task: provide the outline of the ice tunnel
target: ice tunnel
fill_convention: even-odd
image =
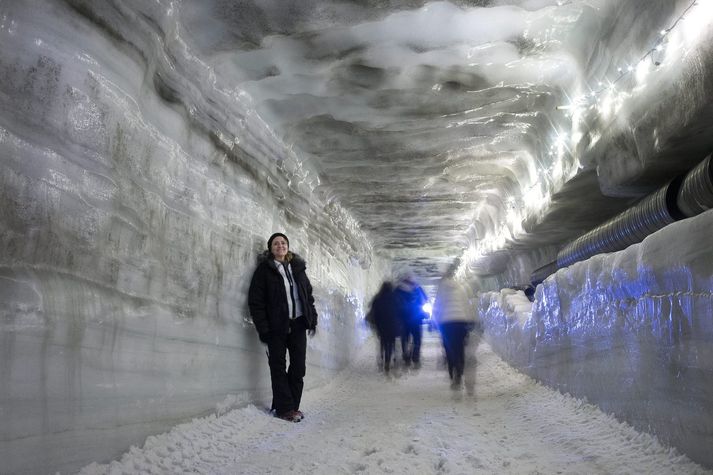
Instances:
[[[0,473],[68,473],[91,461],[111,459],[145,438],[188,418],[252,401],[270,391],[266,362],[246,307],[247,285],[267,237],[277,230],[289,234],[291,247],[307,260],[320,318],[318,335],[309,342],[309,386],[317,387],[344,368],[364,339],[364,309],[382,281],[408,270],[432,293],[445,269],[458,262],[458,278],[467,283],[493,348],[514,367],[548,385],[587,400],[642,431],[650,432],[702,465],[713,469],[713,223],[710,168],[701,165],[713,150],[713,0],[366,0],[155,0],[1,0],[0,17]],[[687,179],[684,199],[657,199],[657,191]],[[531,305],[521,291],[535,280],[537,285]],[[657,216],[662,201],[682,213]],[[590,237],[604,226],[612,232],[593,244]],[[634,222],[620,227],[621,215],[634,215]]]

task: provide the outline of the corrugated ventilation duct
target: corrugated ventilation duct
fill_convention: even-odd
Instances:
[[[710,155],[690,172],[686,176],[681,187],[677,200],[677,208],[687,217],[691,217],[699,214],[709,209],[713,208],[713,161]]]
[[[673,180],[653,194],[646,197],[630,208],[570,243],[557,254],[557,268],[562,268],[600,253],[612,252],[624,249],[632,244],[640,242],[648,235],[683,217],[676,205],[676,201],[682,178],[678,178]]]
[[[678,220],[697,215],[713,207],[713,162],[710,154],[684,177],[677,177],[659,190],[641,200],[632,207],[571,242],[559,251],[556,261],[536,269],[531,275],[531,283],[536,286],[558,269],[589,258],[597,254],[622,250],[632,244],[640,242],[647,236]]]
[[[530,279],[532,285],[536,287],[538,285],[547,277],[553,273],[558,269],[557,265],[557,261],[553,261],[539,268],[532,272]]]

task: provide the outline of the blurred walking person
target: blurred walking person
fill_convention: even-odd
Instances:
[[[416,282],[414,276],[407,274],[400,278],[398,285],[395,290],[399,307],[399,313],[402,327],[401,334],[402,355],[404,366],[408,367],[412,364],[415,369],[420,368],[420,352],[422,336],[422,325],[427,316],[423,308],[424,305],[428,300],[424,291]]]
[[[392,282],[385,281],[371,303],[367,319],[376,331],[380,344],[379,367],[383,368],[384,374],[389,375],[393,358],[396,338],[400,335],[401,329],[398,313],[398,307]]]
[[[471,331],[478,327],[475,311],[470,308],[466,290],[462,285],[454,280],[455,265],[443,276],[438,289],[433,311],[433,318],[440,331],[446,356],[448,370],[453,390],[461,390],[463,383],[463,379],[466,369],[466,348]],[[469,370],[467,388],[469,394],[473,394],[474,389],[475,359],[471,357],[469,362],[472,366]],[[472,336],[474,340],[473,344],[477,345],[480,335],[477,330]],[[474,354],[474,348],[469,353]]]

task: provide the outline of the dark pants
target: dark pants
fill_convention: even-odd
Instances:
[[[422,335],[422,321],[405,323],[402,330],[401,340],[403,360],[406,365],[413,363],[418,364],[420,361],[420,351]]]
[[[384,372],[389,372],[391,363],[393,356],[395,345],[395,336],[381,336],[380,339],[381,356],[383,365]]]
[[[449,374],[454,381],[460,383],[464,371],[465,361],[465,347],[469,326],[468,322],[445,322],[441,324],[441,332],[443,344],[445,350]]]
[[[304,384],[303,380],[306,370],[306,349],[307,345],[306,332],[306,321],[303,316],[290,322],[290,332],[286,334],[271,334],[267,344],[268,348],[268,361],[270,369],[273,397],[272,407],[279,415],[299,408]],[[289,369],[286,363],[286,357],[289,352]]]

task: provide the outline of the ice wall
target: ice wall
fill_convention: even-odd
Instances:
[[[646,238],[643,242],[616,253],[600,255],[560,270],[537,288],[535,303],[530,306],[522,293],[509,290],[481,295],[478,309],[487,326],[487,334],[494,348],[513,365],[547,384],[588,400],[642,430],[655,434],[663,441],[678,448],[699,463],[713,468],[713,346],[713,254],[710,248],[710,237],[713,230],[713,210],[696,217],[677,222]]]
[[[249,100],[220,82],[181,40],[170,11],[150,12],[154,16],[109,9],[89,22],[81,2],[4,2],[0,3],[0,359],[0,473],[63,473],[94,460],[107,460],[178,422],[225,406],[253,401],[269,404],[269,381],[264,350],[249,322],[244,298],[257,255],[273,231],[284,231],[291,239],[292,249],[306,259],[321,319],[318,334],[309,344],[307,385],[317,385],[348,361],[351,349],[360,342],[357,322],[362,313],[361,303],[379,281],[383,268],[349,214],[315,190],[318,180],[251,110]]]

